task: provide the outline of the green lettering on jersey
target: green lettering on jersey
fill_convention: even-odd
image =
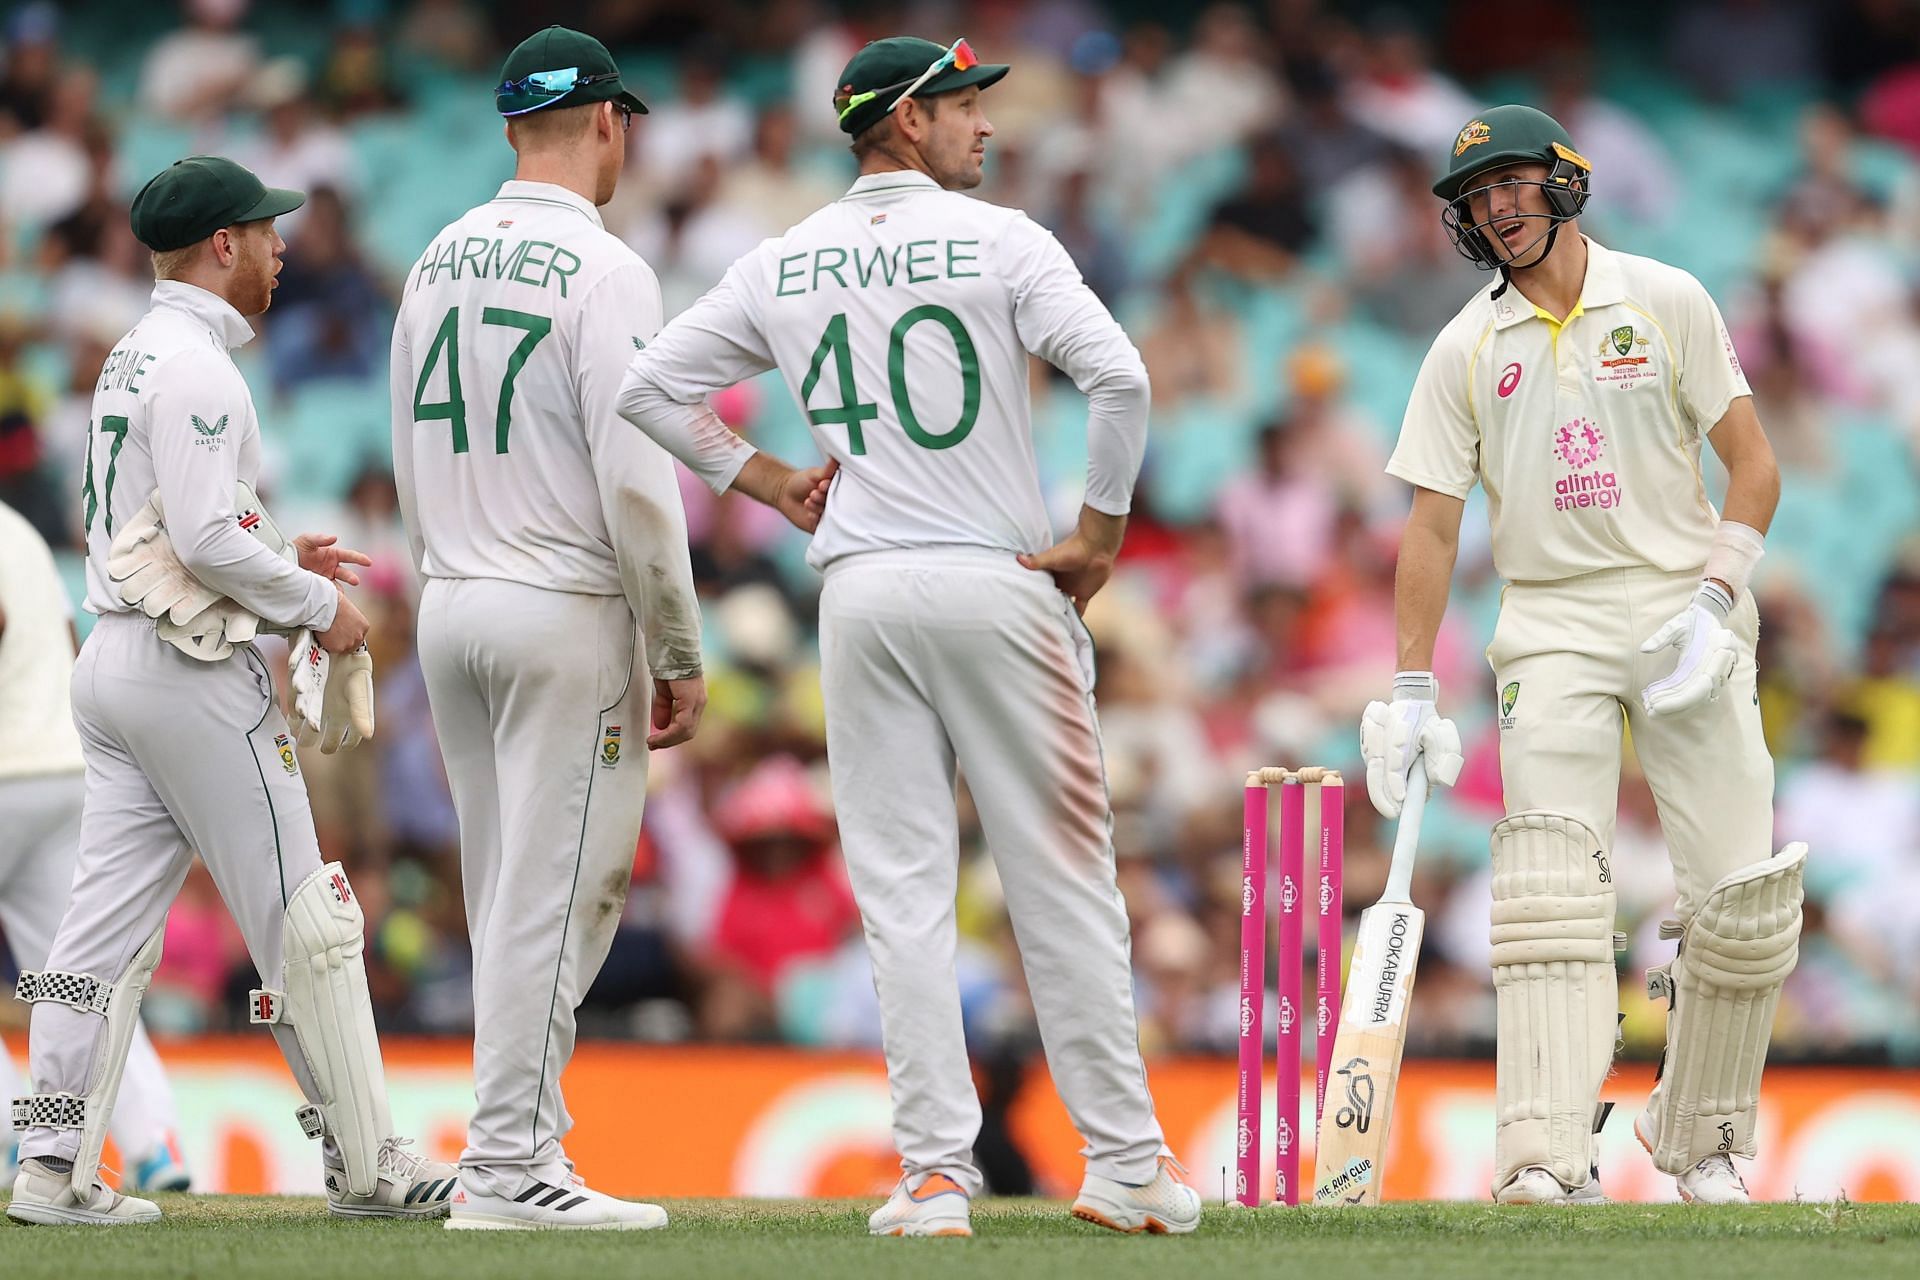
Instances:
[[[856,248],[853,255],[855,268],[860,287],[867,288],[873,277],[883,271],[882,284],[892,286],[898,262],[898,250],[897,245],[890,253],[885,246],[875,245],[872,250],[872,257],[870,261],[862,257],[860,251]]]
[[[484,256],[490,243],[497,245],[497,241],[490,242],[486,237],[468,237],[463,241],[455,275],[455,279],[471,263],[471,273],[474,278],[485,279],[487,274],[484,263]]]
[[[543,287],[551,287],[557,276],[561,297],[567,297],[567,281],[578,272],[581,265],[581,259],[571,252],[556,246],[553,250],[547,273],[543,280]]]
[[[963,246],[969,246],[977,250],[978,240],[948,240],[947,245],[947,274],[949,278],[966,278],[977,277],[981,274],[979,270],[963,271],[957,268],[959,263],[977,263],[977,254],[963,254],[959,252]]]
[[[548,259],[537,254],[535,250],[552,250],[555,246],[549,242],[541,241],[526,242],[512,277],[517,282],[538,287],[544,283],[544,278],[537,275],[531,278],[525,273],[530,267],[544,271],[549,266]]]
[[[917,274],[916,267],[922,264],[932,266],[934,259],[932,248],[937,242],[933,240],[908,241],[905,246],[908,283],[922,283],[932,281],[940,277],[930,271],[925,275]],[[924,254],[919,251],[925,247]]]
[[[805,260],[806,254],[793,254],[779,259],[779,270],[775,297],[794,296],[804,293],[805,289],[786,290],[785,285],[789,277],[788,263],[801,263]],[[797,269],[790,273],[797,279],[803,275],[803,270]]]
[[[456,276],[457,256],[458,246],[451,239],[439,245],[433,262],[427,270],[428,283],[437,282],[440,272],[444,269],[451,276]]]
[[[812,288],[816,290],[820,287],[820,277],[823,271],[830,273],[843,290],[847,285],[839,270],[848,260],[848,252],[843,248],[830,246],[815,250],[812,279]],[[834,261],[830,266],[827,261],[827,254],[837,255]]]

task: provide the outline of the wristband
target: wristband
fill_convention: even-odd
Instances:
[[[1703,573],[1704,577],[1726,583],[1734,600],[1738,599],[1748,587],[1754,570],[1764,553],[1764,536],[1752,527],[1736,522],[1722,520],[1717,527]]]

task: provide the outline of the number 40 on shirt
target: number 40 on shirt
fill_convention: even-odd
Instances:
[[[907,437],[921,447],[938,450],[953,447],[965,439],[975,425],[981,402],[981,383],[976,346],[961,319],[943,305],[923,304],[908,311],[893,325],[888,338],[887,364],[889,388],[896,415]],[[863,424],[880,417],[877,403],[861,401],[855,381],[845,312],[831,317],[814,351],[800,392],[810,423],[844,425],[848,432],[849,453],[862,456],[867,452]],[[956,422],[944,430],[928,430],[916,414],[907,375],[906,338],[917,325],[930,322],[943,327],[953,342],[961,376],[962,401]],[[814,409],[810,402],[830,356],[834,360],[840,406]]]

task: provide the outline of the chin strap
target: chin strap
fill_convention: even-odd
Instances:
[[[1543,242],[1544,246],[1532,265],[1537,266],[1550,256],[1555,244],[1562,222],[1557,219],[1552,222],[1549,231]],[[1502,280],[1501,284],[1490,296],[1490,300],[1498,300],[1512,284],[1512,273],[1510,264],[1502,263],[1498,267]]]

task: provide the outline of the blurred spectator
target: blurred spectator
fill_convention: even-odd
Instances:
[[[1149,374],[1155,409],[1171,410],[1194,398],[1223,402],[1238,400],[1243,389],[1242,356],[1243,337],[1241,323],[1235,311],[1218,305],[1198,278],[1192,265],[1176,271],[1167,282],[1155,320],[1137,342]]]
[[[1824,74],[1828,87],[1850,97],[1881,75],[1920,58],[1920,10],[1902,0],[1833,0],[1817,7],[1821,26],[1820,47]]]
[[[182,0],[186,25],[155,42],[146,57],[140,73],[139,100],[142,108],[167,121],[194,124],[210,121],[236,104],[259,71],[262,57],[257,39],[239,29],[249,7],[249,0]]]
[[[352,25],[336,31],[319,78],[319,98],[338,119],[347,120],[392,109],[400,102],[388,72],[385,52],[375,28],[370,25]]]
[[[1215,516],[1226,534],[1233,562],[1243,583],[1252,588],[1272,585],[1304,588],[1321,572],[1330,552],[1336,513],[1335,494],[1320,478],[1304,469],[1300,436],[1292,423],[1283,419],[1264,425],[1258,434],[1254,468],[1229,481],[1221,492]]]
[[[651,267],[659,278],[666,315],[671,317],[684,310],[720,280],[730,266],[765,237],[760,217],[733,205],[720,203],[721,164],[712,153],[693,156],[687,177],[658,210],[644,215],[622,236]]]
[[[1431,193],[1433,153],[1395,147],[1386,165],[1358,171],[1330,192],[1328,220],[1331,241],[1345,267],[1353,299],[1379,322],[1425,340],[1452,318],[1489,276],[1475,269],[1454,248],[1441,221],[1439,203]]]
[[[1339,83],[1330,70],[1316,64],[1295,81],[1300,119],[1296,128],[1288,131],[1288,140],[1303,184],[1315,198],[1323,198],[1328,190],[1354,173],[1373,167],[1386,159],[1387,143],[1379,133],[1354,119],[1346,110]]]
[[[1092,176],[1087,170],[1076,170],[1063,175],[1057,190],[1056,202],[1043,220],[1072,258],[1091,289],[1110,308],[1117,305],[1127,281],[1128,269],[1124,247],[1119,237],[1104,225],[1091,207]]]
[[[263,130],[249,141],[236,143],[231,154],[269,185],[312,193],[318,188],[331,188],[339,197],[353,198],[359,190],[358,172],[346,134],[328,122],[308,93],[308,74],[297,60],[282,57],[267,64],[248,94],[262,114]],[[299,243],[299,229],[310,211],[305,207],[280,217],[275,225],[290,245]]]
[[[1222,202],[1215,210],[1200,250],[1206,261],[1235,276],[1250,280],[1273,280],[1289,274],[1314,238],[1316,223],[1290,153],[1282,136],[1268,134],[1252,145],[1247,178],[1241,188]]]
[[[63,507],[46,460],[40,425],[47,420],[53,399],[49,388],[24,365],[22,356],[29,334],[25,319],[16,315],[0,315],[0,501],[20,513],[51,546],[69,544]]]
[[[733,855],[733,878],[721,901],[705,956],[708,970],[703,1022],[708,1033],[739,1037],[772,1030],[772,1000],[782,978],[795,963],[828,955],[859,928],[859,916],[835,845],[831,813],[798,760],[777,755],[763,761],[717,798],[718,831]]]
[[[396,31],[396,42],[401,49],[453,71],[490,73],[496,69],[489,65],[494,49],[487,25],[477,8],[464,0],[415,0]]]
[[[0,62],[0,137],[12,131],[7,125],[28,132],[42,127],[60,74],[59,9],[49,0],[35,0],[12,11],[4,28],[4,58]]]
[[[1866,738],[1859,759],[1867,768],[1920,771],[1920,673],[1912,668],[1913,637],[1905,637],[1890,623],[1882,623],[1868,634],[1863,649],[1860,676],[1843,690],[1837,704],[1866,725]]]
[[[724,83],[721,56],[716,48],[704,45],[682,59],[677,97],[649,104],[649,114],[634,121],[635,144],[648,179],[667,191],[682,190],[700,179],[701,161],[711,159],[713,173],[730,166],[747,153],[754,139],[754,119],[746,104],[731,94]],[[813,110],[830,115],[824,105],[816,104]]]
[[[286,254],[270,318],[264,322],[268,356],[275,387],[285,393],[314,378],[368,378],[382,369],[390,335],[384,322],[389,314],[380,287],[352,238],[345,205],[339,193],[324,185],[309,192],[297,246]]]
[[[1173,59],[1166,72],[1161,104],[1169,119],[1181,122],[1189,154],[1197,154],[1200,146],[1240,143],[1257,133],[1278,128],[1286,113],[1287,103],[1283,87],[1266,60],[1268,49],[1264,36],[1247,7],[1234,3],[1216,3],[1201,11],[1189,49]]]
[[[1357,121],[1400,145],[1419,151],[1431,166],[1475,110],[1476,104],[1454,82],[1431,67],[1423,38],[1403,17],[1393,16],[1384,21],[1366,45],[1360,72],[1348,88],[1348,110]]]
[[[37,228],[63,219],[77,211],[87,199],[92,171],[88,143],[95,105],[97,75],[83,67],[63,71],[51,89],[43,122],[37,127],[5,143],[0,150],[0,218],[17,225]]]
[[[718,205],[730,215],[755,222],[764,236],[779,235],[844,194],[845,187],[823,179],[817,172],[798,167],[795,154],[795,130],[791,109],[781,104],[762,109],[755,122],[752,154],[746,160],[723,171]]]
[[[1546,65],[1542,79],[1546,94],[1541,107],[1565,127],[1579,152],[1593,163],[1595,195],[1583,217],[1606,234],[1619,227],[1662,225],[1672,213],[1680,191],[1664,142],[1638,117],[1594,92],[1589,59],[1567,52]]]
[[[1812,16],[1808,7],[1783,0],[1694,0],[1677,11],[1670,36],[1670,61],[1689,86],[1714,98],[1731,101],[1747,90],[1776,91],[1812,83],[1816,78],[1816,49]]]

